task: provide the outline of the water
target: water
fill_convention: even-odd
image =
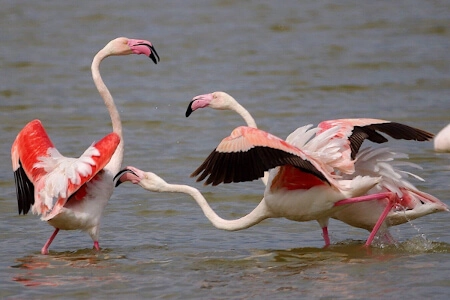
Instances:
[[[217,90],[227,91],[242,103],[254,116],[261,128],[283,137],[299,126],[334,118],[371,117],[404,122],[435,133],[450,121],[450,4],[446,1],[282,1],[148,1],[98,1],[82,4],[69,1],[0,1],[1,46],[0,51],[1,81],[0,164],[1,242],[0,292],[2,298],[161,298],[165,299],[196,298],[220,299],[267,298],[447,298],[450,288],[448,256],[450,252],[449,213],[434,214],[394,228],[392,233],[399,243],[389,246],[380,244],[367,250],[361,247],[368,233],[334,221],[330,223],[332,246],[325,250],[317,222],[299,223],[283,220],[268,220],[248,230],[232,233],[217,230],[208,222],[194,202],[186,195],[149,193],[128,183],[117,189],[105,211],[100,238],[101,253],[91,251],[92,242],[86,233],[61,231],[52,245],[48,257],[38,253],[53,230],[36,216],[18,216],[13,177],[10,164],[10,148],[17,132],[30,120],[40,118],[58,149],[67,156],[78,156],[93,142],[111,130],[107,113],[91,79],[90,66],[93,55],[110,40],[118,36],[150,39],[162,58],[158,66],[141,56],[107,58],[101,66],[101,72],[119,107],[125,129],[126,154],[124,164],[155,172],[169,182],[190,184],[200,189],[216,211],[225,218],[236,218],[250,211],[261,199],[263,187],[259,181],[215,187],[203,187],[188,176],[221,140],[243,121],[231,112],[203,110],[186,119],[183,113],[193,96]],[[418,174],[427,180],[415,183],[421,189],[448,203],[450,155],[433,153],[432,144],[394,141],[390,146],[410,154],[411,160],[424,166]]]

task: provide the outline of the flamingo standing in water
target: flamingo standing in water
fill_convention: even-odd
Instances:
[[[152,59],[155,64],[159,61],[159,57],[151,43],[145,40],[131,39],[120,37],[111,41],[95,55],[91,67],[93,80],[107,108],[111,118],[113,131],[98,142],[93,144],[78,158],[63,157],[54,146],[39,120],[34,120],[28,123],[18,134],[12,146],[11,152],[12,158],[12,167],[14,172],[19,213],[27,214],[31,207],[33,213],[41,216],[41,220],[46,221],[56,229],[41,249],[41,254],[47,254],[50,245],[60,229],[67,230],[80,230],[87,231],[94,242],[94,249],[100,250],[98,241],[100,220],[104,209],[113,191],[113,177],[120,170],[124,151],[121,120],[117,109],[110,93],[100,75],[99,66],[102,60],[109,56],[117,55],[144,54]]]
[[[335,137],[347,140],[342,149],[343,158],[330,166],[341,173],[347,174],[346,178],[350,178],[350,174],[382,176],[382,180],[377,186],[377,190],[394,191],[395,195],[391,196],[393,201],[383,198],[373,201],[356,203],[352,205],[348,205],[343,209],[335,212],[332,217],[353,226],[366,229],[372,232],[365,244],[370,244],[381,226],[387,233],[387,227],[404,223],[408,221],[434,212],[448,210],[445,204],[428,194],[419,191],[401,176],[404,172],[389,165],[392,160],[399,157],[406,158],[404,154],[395,154],[387,150],[377,150],[376,154],[370,154],[374,151],[366,151],[365,157],[359,159],[362,163],[355,162],[355,158],[363,141],[367,138],[374,142],[380,143],[388,141],[375,131],[378,130],[384,132],[395,138],[427,140],[433,136],[426,132],[403,125],[382,120],[366,119],[350,119],[346,120],[325,121],[320,123],[316,133],[337,126],[341,127]],[[186,113],[186,117],[199,108],[209,107],[224,110],[232,110],[241,115],[249,127],[256,128],[256,122],[247,110],[228,94],[223,92],[216,92],[197,96],[189,103]],[[287,140],[293,142],[296,147],[304,148],[305,142],[312,136],[305,136],[301,128],[289,136]],[[325,244],[329,244],[327,225],[322,227]],[[267,171],[262,181],[267,184]],[[381,160],[386,163],[376,163]],[[299,144],[296,140],[304,141]],[[383,169],[380,165],[390,169]],[[362,174],[361,170],[367,172]],[[385,216],[386,221],[382,222]]]
[[[195,199],[207,217],[217,228],[232,231],[248,228],[268,218],[284,217],[296,221],[318,220],[320,224],[332,212],[341,208],[335,205],[340,200],[365,194],[379,182],[379,177],[357,176],[349,180],[336,180],[323,163],[309,156],[301,150],[270,134],[256,128],[238,127],[233,132],[231,136],[223,140],[216,150],[194,174],[205,169],[209,177],[206,182],[216,184],[221,182],[244,181],[259,178],[264,171],[282,165],[282,170],[278,173],[290,176],[283,176],[269,176],[269,182],[268,186],[274,189],[267,190],[259,205],[249,214],[237,220],[225,220],[219,217],[210,207],[198,190],[188,186],[168,184],[153,173],[146,173],[134,167],[128,167],[120,172],[115,176],[116,186],[125,181],[130,181],[141,186],[147,190],[159,192],[181,192],[189,194]],[[336,146],[326,148],[328,156],[338,157],[336,150],[340,147]],[[214,164],[210,161],[215,161],[227,170],[217,174]],[[317,139],[329,139],[331,130],[318,134]],[[236,148],[242,147],[249,150],[240,152],[237,156],[229,155]],[[252,159],[252,151],[258,151],[262,159]],[[299,191],[302,199],[302,206],[298,205]],[[286,192],[280,192],[282,187],[287,187]],[[206,177],[204,172],[199,179]],[[270,143],[270,147],[263,146]],[[342,143],[337,139],[337,144]]]
[[[151,172],[145,172],[129,165],[114,177],[115,187],[127,181],[137,184],[148,191],[157,192],[175,192],[188,194],[195,200],[202,210],[204,214],[208,219],[216,228],[231,231],[235,231],[245,229],[257,224],[265,219],[280,216],[271,211],[264,198],[260,203],[252,212],[238,219],[232,220],[227,220],[220,217],[209,205],[207,201],[204,197],[197,189],[187,185],[169,184],[157,175]],[[380,173],[393,172],[391,177],[403,182],[403,192],[410,197],[404,197],[402,203],[402,207],[395,207],[389,214],[389,226],[400,224],[412,219],[417,218],[420,213],[428,214],[432,206],[434,210],[447,210],[446,205],[430,195],[418,191],[404,180],[400,180],[401,176],[396,170],[386,163],[389,159],[391,153],[384,150],[375,149],[373,152],[371,149],[364,149],[359,155],[357,164],[367,164],[370,169],[381,169]],[[361,217],[351,218],[351,222],[355,224],[366,224],[365,216],[365,209],[361,210]],[[362,206],[362,208],[370,208],[378,211],[370,215],[375,217],[381,214],[380,205],[376,204],[372,206]],[[435,203],[428,200],[429,204],[424,204],[418,208],[415,201],[421,201],[421,198],[435,200]],[[350,204],[348,207],[354,207],[359,208],[359,205],[376,203],[373,201]],[[377,219],[370,218],[372,226],[376,223]],[[366,178],[368,184],[375,178]],[[335,208],[335,213],[340,213],[342,210]],[[379,201],[385,200],[386,194],[381,194],[383,198]],[[404,207],[404,205],[408,205],[411,207]],[[376,170],[373,174],[377,175]],[[344,217],[348,215],[344,213]],[[294,204],[295,207],[299,206]]]
[[[449,124],[445,127],[435,136],[434,141],[434,147],[435,151],[440,152],[450,152],[450,124]]]

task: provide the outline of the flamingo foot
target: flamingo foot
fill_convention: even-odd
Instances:
[[[100,250],[99,244],[98,241],[94,241],[94,245],[93,248],[98,251]]]
[[[327,227],[323,227],[322,230],[323,238],[325,243],[325,247],[331,246],[330,245],[330,240]]]
[[[55,228],[55,231],[53,233],[44,245],[42,249],[41,250],[41,254],[46,255],[48,254],[48,250],[50,245],[59,231],[59,228]]]

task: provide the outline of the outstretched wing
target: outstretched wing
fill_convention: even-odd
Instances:
[[[20,132],[12,146],[12,160],[16,181],[16,188],[19,207],[19,215],[22,211],[25,215],[33,205],[33,213],[42,214],[42,218],[49,219],[57,214],[71,196],[101,171],[111,158],[120,142],[120,137],[115,133],[110,133],[98,142],[93,144],[78,158],[70,158],[62,156],[53,145],[39,120],[35,120],[26,125],[24,129]]]
[[[378,132],[384,133],[396,139],[400,139],[422,141],[430,141],[434,136],[432,133],[400,123],[377,119],[343,119],[324,121],[317,126],[323,131],[335,126],[340,126],[341,129],[337,137],[346,138],[348,139],[351,151],[351,159],[354,159],[365,139],[369,140],[376,143],[383,143],[389,141]]]
[[[202,164],[199,168],[192,173],[191,177],[199,176],[196,181],[201,181],[207,178],[205,185],[211,184],[216,185],[224,183],[250,181],[257,179],[263,176],[265,171],[278,166],[290,165],[299,169],[303,172],[311,174],[323,181],[327,183],[334,181],[333,177],[322,167],[320,163],[309,157],[305,153],[281,139],[259,129],[242,126],[234,129],[230,136],[224,139]]]

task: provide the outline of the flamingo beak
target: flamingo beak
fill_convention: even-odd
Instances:
[[[160,58],[154,47],[152,45],[148,46],[150,47],[151,52],[149,56],[156,65],[160,60]]]
[[[153,45],[152,45],[145,43],[139,43],[133,46],[145,46],[149,48],[150,50],[149,58],[151,58],[154,63],[157,64],[158,61],[160,61],[160,58]]]
[[[193,112],[192,105],[195,100],[192,100],[189,104],[186,111],[185,116],[188,117],[192,114],[192,113]]]
[[[193,98],[191,102],[189,104],[185,114],[186,117],[189,117],[191,113],[199,108],[203,108],[206,107],[214,100],[213,93],[211,93],[209,94],[199,95]]]
[[[114,185],[114,187],[120,186],[119,185],[128,180],[121,180],[122,176],[128,173],[130,173],[135,176],[138,177],[136,173],[129,169],[123,169],[116,174],[113,179]]]

